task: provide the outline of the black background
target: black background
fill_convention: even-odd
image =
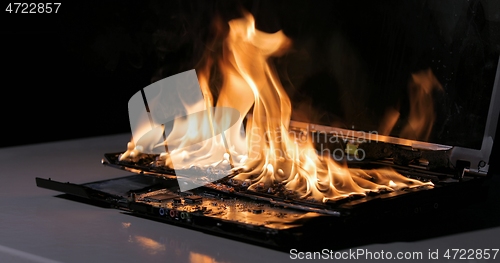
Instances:
[[[63,2],[57,14],[7,14],[2,7],[2,54],[3,60],[2,80],[2,139],[0,146],[8,146],[53,141],[110,134],[129,132],[127,102],[136,91],[148,85],[152,76],[152,68],[145,52],[140,55],[134,54],[137,40],[133,39],[133,33],[136,21],[141,19],[142,8],[139,3],[124,4],[119,1],[88,2],[87,1]]]
[[[313,1],[148,1],[85,1],[63,2],[57,14],[16,14],[5,11],[7,3],[1,8],[2,60],[2,130],[0,147],[129,132],[127,102],[133,94],[153,81],[186,70],[195,68],[211,38],[209,25],[217,13],[225,21],[239,16],[241,6],[256,15],[258,29],[271,32],[281,29],[294,40],[294,51],[277,61],[277,66],[289,71],[288,78],[282,80],[296,106],[305,98],[309,99],[318,122],[335,123],[343,127],[370,130],[378,123],[386,105],[400,105],[402,113],[402,126],[408,110],[407,85],[411,72],[431,67],[447,92],[437,103],[442,111],[437,113],[437,120],[443,128],[434,133],[434,140],[448,139],[452,142],[463,142],[470,134],[482,136],[481,124],[485,119],[492,84],[500,47],[500,35],[490,33],[500,29],[498,22],[487,21],[485,13],[491,12],[482,1],[467,1],[466,11],[457,13],[459,18],[454,31],[448,31],[441,25],[443,17],[426,1]],[[368,87],[363,96],[353,101],[351,109],[341,106],[347,92],[357,85],[364,85]],[[342,60],[334,61],[328,57],[332,36],[339,36],[344,47]],[[346,68],[345,79],[332,78],[336,65]],[[453,9],[460,4],[437,1],[442,10]],[[363,83],[352,86],[344,83],[363,78]],[[307,56],[301,55],[300,49],[306,50]],[[452,73],[459,76],[448,80]],[[441,67],[446,61],[448,69]],[[461,117],[460,112],[469,113]]]

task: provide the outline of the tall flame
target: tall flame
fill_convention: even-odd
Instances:
[[[434,123],[435,117],[434,106],[432,98],[432,93],[434,89],[442,91],[441,85],[430,69],[429,69],[412,74],[412,81],[409,86],[410,98],[410,113],[408,123],[402,131],[401,137],[417,140],[427,140],[429,137]]]
[[[408,86],[410,103],[410,111],[407,122],[400,134],[400,137],[413,140],[428,141],[435,119],[435,114],[433,100],[433,90],[443,91],[442,86],[434,75],[431,69],[426,69],[413,74],[410,82]],[[386,111],[386,113],[379,128],[379,134],[386,135],[390,133],[400,116],[400,111],[390,107]]]
[[[317,153],[311,141],[298,138],[289,129],[291,114],[291,103],[271,63],[271,58],[284,54],[293,43],[280,31],[270,34],[256,30],[253,15],[246,13],[243,18],[229,21],[229,32],[224,42],[222,58],[217,62],[223,76],[223,83],[217,101],[217,107],[231,107],[238,110],[242,114],[234,126],[224,133],[231,147],[226,155],[236,156],[232,161],[234,168],[240,171],[234,178],[240,180],[251,180],[252,184],[248,189],[271,189],[277,184],[284,185],[286,189],[294,192],[300,197],[323,201],[339,199],[354,195],[365,195],[369,192],[387,191],[432,184],[409,179],[389,169],[368,170],[350,169],[337,163],[327,155]],[[206,142],[194,151],[181,154],[171,151],[165,164],[169,165],[168,158],[180,158],[185,160],[186,166],[218,165],[217,160],[221,160],[227,148],[221,146],[225,141],[220,136]],[[179,138],[178,143],[189,144],[189,131],[195,131],[194,135],[211,130],[195,120],[193,123],[175,123],[170,136]],[[206,99],[201,104],[211,105],[212,97],[208,89],[209,71],[205,68],[199,72],[199,80]],[[246,138],[240,135],[246,117]],[[224,117],[216,114],[212,118],[219,119]]]

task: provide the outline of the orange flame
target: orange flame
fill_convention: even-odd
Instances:
[[[291,114],[291,103],[271,63],[271,58],[285,53],[292,43],[281,30],[272,34],[261,32],[255,28],[255,21],[252,15],[247,13],[240,19],[229,21],[229,32],[223,45],[223,55],[218,64],[223,76],[223,83],[217,101],[217,107],[233,107],[244,115],[224,134],[232,146],[230,154],[237,157],[232,160],[232,164],[241,172],[233,178],[241,180],[251,179],[252,183],[249,189],[263,188],[268,189],[279,182],[302,198],[307,198],[325,202],[355,195],[365,195],[369,192],[387,191],[433,184],[409,179],[389,169],[371,170],[350,169],[340,165],[328,156],[318,155],[311,141],[298,139],[289,129]],[[217,165],[225,151],[220,136],[208,141],[192,151],[184,151],[178,158],[185,160],[186,168],[191,165],[202,166],[206,164]],[[171,136],[177,136],[180,144],[187,143],[190,139],[188,131],[194,131],[193,137],[200,133],[210,131],[209,127],[193,121],[193,123],[175,123]],[[203,103],[210,104],[212,99],[208,86],[209,72],[205,67],[199,74],[199,79],[203,92],[207,97]],[[247,113],[246,137],[241,137],[241,128]],[[169,166],[169,159],[179,154],[171,151],[164,163]],[[212,116],[217,119],[224,116]]]
[[[429,138],[435,119],[434,106],[432,98],[432,93],[434,89],[442,91],[441,85],[432,72],[431,69],[427,69],[427,70],[412,74],[412,81],[409,86],[410,98],[410,113],[407,126],[401,131],[401,137],[416,140],[426,140]]]
[[[407,123],[401,132],[399,137],[413,140],[426,141],[428,140],[435,120],[435,115],[433,99],[433,90],[443,91],[442,87],[430,68],[413,74],[408,87],[409,91],[410,107],[410,111]],[[400,117],[400,112],[394,108],[388,108],[379,129],[379,134],[384,135],[389,135],[389,134]]]

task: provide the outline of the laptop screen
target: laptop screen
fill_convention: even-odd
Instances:
[[[289,7],[280,16],[282,30],[293,40],[293,51],[275,61],[283,85],[292,99],[293,120],[361,131],[375,131],[383,135],[479,150],[482,146],[498,64],[500,40],[500,18],[495,16],[495,7],[478,2],[458,1],[446,2],[420,1],[406,2],[394,1],[371,3],[355,1],[314,2],[304,10],[298,7]],[[320,5],[337,5],[335,13],[330,16],[322,14],[323,10],[333,10]]]

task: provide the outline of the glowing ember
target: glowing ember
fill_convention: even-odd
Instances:
[[[290,131],[291,103],[277,76],[270,61],[270,57],[282,55],[291,45],[291,41],[280,31],[270,34],[256,30],[254,18],[247,13],[243,18],[229,21],[229,32],[224,42],[223,53],[218,65],[223,76],[223,83],[217,101],[216,108],[227,107],[237,109],[242,115],[230,129],[215,137],[193,145],[193,141],[204,133],[215,134],[212,123],[225,123],[225,116],[219,112],[208,113],[208,118],[198,119],[182,119],[174,123],[172,130],[165,141],[171,152],[162,154],[159,159],[167,166],[171,166],[174,158],[176,164],[182,163],[182,168],[215,169],[226,172],[231,168],[240,172],[233,179],[251,183],[249,190],[268,189],[279,183],[302,198],[326,201],[339,199],[354,195],[365,195],[370,192],[389,191],[426,185],[432,186],[431,182],[425,183],[407,178],[389,169],[367,170],[351,169],[339,164],[326,155],[318,155],[309,138],[304,139]],[[197,73],[205,99],[185,106],[188,113],[200,111],[207,107],[213,107],[213,100],[208,88],[209,72],[206,65]],[[137,147],[130,143],[126,152],[122,155],[121,159],[137,156],[144,146],[136,141]],[[428,106],[417,103],[411,107],[416,109],[409,122],[412,127],[423,124],[417,121],[421,119],[419,110]],[[427,126],[424,130],[413,130],[419,138],[428,134],[430,130]],[[414,75],[414,82],[421,87],[426,87],[419,75]],[[398,117],[392,117],[387,120],[389,126],[393,126]],[[416,93],[429,93],[429,88],[421,90],[415,89]],[[245,136],[241,136],[246,116]],[[211,63],[212,59],[206,59],[207,63]],[[399,113],[393,109],[392,114]],[[171,147],[173,142],[177,147]]]

